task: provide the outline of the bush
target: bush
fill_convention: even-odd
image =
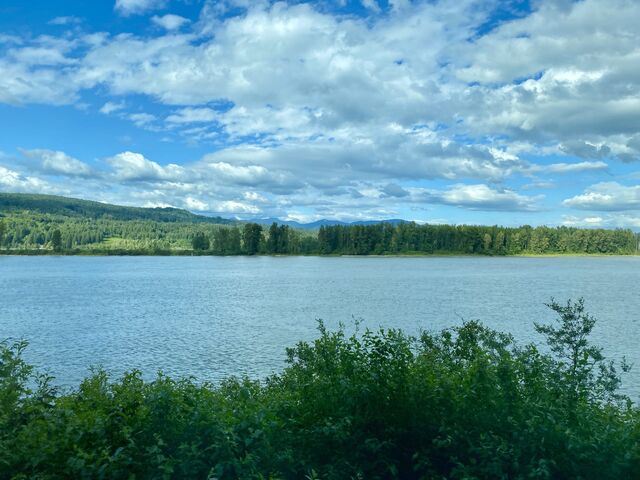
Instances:
[[[20,359],[25,343],[1,344],[0,376],[0,478],[218,478],[418,479],[432,478],[633,478],[640,470],[638,409],[618,393],[619,377],[615,368],[587,339],[594,323],[582,301],[548,305],[559,315],[557,325],[537,325],[538,331],[546,336],[550,354],[543,353],[534,345],[517,346],[511,336],[490,330],[475,320],[438,333],[411,337],[396,329],[347,335],[343,329],[328,331],[320,322],[318,339],[311,343],[303,342],[288,350],[288,365],[283,372],[261,382],[234,378],[219,385],[199,384],[191,379],[173,380],[163,375],[147,383],[136,370],[113,382],[105,371],[96,371],[71,393],[59,394],[49,386],[49,378],[33,376],[33,370]]]

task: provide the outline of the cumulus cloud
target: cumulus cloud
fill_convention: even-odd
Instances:
[[[640,18],[640,5],[626,0],[603,1],[587,0],[582,2],[542,2],[537,10],[524,18],[505,23],[473,44],[461,57],[467,65],[457,71],[458,77],[468,82],[480,82],[477,88],[481,93],[483,119],[472,113],[469,119],[478,130],[500,130],[515,137],[558,142],[567,153],[585,158],[602,158],[606,156],[617,156],[618,150],[607,141],[618,135],[629,137],[639,130],[640,122],[633,112],[640,106],[638,102],[639,80],[632,66],[640,57],[638,46],[639,34],[636,26]]]
[[[155,181],[160,180],[179,181],[185,176],[186,172],[184,168],[175,164],[171,164],[163,166],[146,158],[141,154],[127,151],[118,154],[108,159],[108,162],[114,170],[114,175],[118,180],[131,181]]]
[[[224,161],[218,161],[218,156],[214,154],[205,157],[204,161],[199,164],[196,168],[200,174],[206,178],[210,178],[230,184],[252,187],[260,187],[266,190],[281,193],[289,193],[302,187],[303,183],[289,172],[283,171],[271,170],[262,165],[231,163]]]
[[[14,192],[29,192],[52,193],[56,191],[56,189],[43,180],[33,176],[26,176],[16,171],[0,166],[0,187],[4,190]]]
[[[564,200],[563,204],[568,207],[585,210],[606,211],[640,210],[640,185],[625,186],[615,182],[601,182],[590,187],[583,193],[568,199]]]
[[[627,214],[623,213],[612,214],[593,216],[563,216],[561,223],[566,226],[589,228],[640,228],[640,215]]]
[[[439,203],[474,210],[519,211],[535,211],[540,209],[539,202],[542,197],[532,197],[519,194],[514,191],[506,189],[497,190],[483,184],[465,185],[455,185],[448,190],[440,191],[425,191],[422,195],[423,200],[428,203]]]
[[[212,210],[214,213],[229,214],[256,214],[260,212],[260,208],[250,204],[244,202],[238,201],[228,200],[230,201],[221,201],[212,206]]]
[[[268,125],[289,130],[297,122],[327,134],[344,123],[359,124],[381,119],[407,127],[434,121],[484,133],[555,139],[565,152],[585,158],[598,158],[618,152],[604,141],[611,135],[637,133],[637,80],[633,74],[638,57],[636,24],[640,16],[640,7],[632,2],[588,0],[560,7],[558,2],[544,2],[531,15],[508,22],[470,43],[484,17],[467,2],[416,3],[396,2],[391,6],[402,13],[380,17],[373,21],[338,18],[307,5],[248,6],[242,15],[209,21],[211,37],[172,34],[148,38],[120,34],[93,45],[65,80],[73,92],[103,84],[115,94],[145,94],[166,104],[195,106],[226,98],[237,104],[225,117],[228,128],[235,131],[269,130]],[[117,0],[115,9],[124,13],[136,13],[163,6],[158,0]],[[154,22],[174,31],[184,22],[182,17],[170,14],[154,17]],[[4,90],[24,99],[18,84]],[[26,79],[44,73],[34,69],[21,76]],[[47,96],[31,95],[30,101],[46,100]],[[249,126],[262,116],[270,120]],[[365,2],[367,7],[375,9],[377,2]],[[63,51],[59,60],[71,60]],[[68,94],[59,97],[72,102]]]
[[[77,91],[72,85],[61,85],[57,82],[63,82],[58,72],[52,70],[44,69],[37,71],[31,71],[26,65],[9,62],[0,58],[0,70],[4,74],[0,75],[0,102],[12,105],[21,105],[27,103],[45,103],[55,105],[61,105],[77,99]]]
[[[243,198],[250,201],[265,202],[268,200],[263,196],[257,192],[253,191],[245,191],[247,192],[243,192]]]
[[[83,177],[93,175],[93,171],[89,165],[77,159],[72,157],[61,151],[55,151],[44,149],[35,149],[29,150],[25,149],[21,149],[22,154],[29,158],[38,162],[37,167],[46,173],[59,174],[69,176],[78,176]]]
[[[184,142],[215,152],[195,161],[180,157],[164,166],[136,152],[121,152],[108,160],[112,180],[123,183],[146,182],[164,190],[143,201],[186,205],[187,198],[213,209],[235,208],[250,213],[257,203],[285,214],[303,207],[339,215],[337,204],[371,215],[393,214],[397,205],[419,202],[488,211],[536,211],[542,198],[518,193],[514,177],[525,177],[530,190],[561,183],[559,175],[570,175],[588,186],[596,175],[613,174],[618,164],[640,159],[640,78],[637,66],[640,59],[640,4],[627,0],[585,0],[581,2],[536,2],[531,13],[496,25],[491,31],[479,33],[495,5],[491,2],[422,2],[361,0],[368,17],[340,16],[307,2],[206,2],[197,21],[182,29],[189,20],[174,14],[152,16],[151,22],[158,26],[135,34],[84,33],[22,38],[0,37],[5,47],[0,55],[0,103],[78,104],[83,95],[99,91],[99,112],[132,122],[133,126],[163,135],[162,140]],[[634,203],[626,186],[601,183],[564,202],[564,207],[612,210]],[[149,12],[169,5],[161,0],[116,0],[115,10],[123,16]],[[424,187],[421,195],[409,186],[433,181],[446,184],[439,190]],[[59,173],[68,160],[55,160]],[[264,200],[243,195],[249,190]]]
[[[186,209],[191,210],[200,211],[204,211],[209,210],[209,206],[206,202],[187,196],[185,199],[184,204]]]
[[[463,1],[460,6],[420,4],[399,8],[405,13],[381,18],[371,25],[365,20],[341,20],[305,4],[249,7],[243,15],[212,22],[215,37],[203,40],[190,34],[148,38],[120,35],[95,45],[79,63],[69,80],[76,90],[103,83],[115,94],[143,93],[168,104],[201,104],[227,98],[237,105],[223,118],[230,130],[244,132],[270,130],[269,126],[291,130],[293,124],[304,124],[325,133],[344,123],[371,123],[372,119],[387,119],[406,127],[427,121],[454,124],[456,111],[468,116],[463,124],[469,129],[524,136],[568,136],[557,140],[565,152],[587,158],[602,158],[612,149],[601,141],[608,133],[637,131],[635,92],[636,84],[631,69],[637,55],[635,27],[640,8],[621,0],[610,3],[589,0],[562,8],[549,1],[527,17],[508,22],[471,44],[467,41],[482,18]],[[125,12],[136,12],[159,6],[161,2],[149,0],[117,0],[116,9]],[[153,19],[173,29],[182,23],[181,17],[171,14]],[[443,57],[452,63],[450,68],[442,70]],[[603,29],[602,25],[618,25],[617,29]],[[599,108],[584,116],[586,108]],[[482,82],[473,88],[465,82]],[[532,77],[518,84],[513,81]]]

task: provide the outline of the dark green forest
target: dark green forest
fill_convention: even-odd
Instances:
[[[137,370],[115,379],[99,369],[74,389],[61,392],[52,386],[52,378],[39,374],[22,359],[26,342],[0,343],[0,479],[248,479],[588,479],[628,479],[640,477],[640,409],[619,391],[621,376],[629,367],[609,361],[588,336],[596,323],[580,301],[548,304],[555,320],[535,325],[543,343],[518,345],[510,335],[494,331],[473,320],[443,331],[410,336],[398,330],[363,331],[347,334],[344,329],[329,331],[319,324],[319,338],[312,342],[302,342],[287,350],[287,365],[281,373],[262,380],[233,377],[219,384],[200,383],[192,379],[173,379],[162,374],[147,382]]]
[[[51,195],[0,193],[0,211],[4,214],[29,211],[66,217],[74,217],[86,219],[106,219],[127,221],[131,220],[163,222],[178,222],[224,224],[234,223],[233,221],[219,217],[211,217],[196,215],[185,210],[174,208],[146,208],[121,206],[79,199]]]
[[[472,254],[483,255],[573,254],[636,254],[639,237],[629,229],[584,229],[565,227],[514,227],[455,225],[420,225],[413,222],[381,223],[370,225],[346,225],[322,226],[317,230],[304,230],[274,223],[270,226],[197,215],[175,208],[134,208],[42,195],[0,194],[0,251],[4,253],[127,254],[187,254],[238,255],[275,254],[304,255]]]
[[[534,227],[526,226],[511,228],[494,226],[448,225],[418,225],[414,223],[403,223],[393,226],[385,223],[371,226],[338,226],[320,227],[318,234],[318,247],[321,254],[351,254],[355,255],[397,253],[440,254],[474,254],[497,255],[536,254],[560,254],[564,253],[587,254],[633,254],[636,250],[636,235],[630,230],[581,229],[566,227]]]

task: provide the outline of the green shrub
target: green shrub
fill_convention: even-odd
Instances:
[[[640,426],[638,409],[618,391],[619,377],[614,365],[588,339],[594,323],[581,301],[560,305],[554,302],[549,305],[558,315],[557,325],[536,325],[548,341],[544,353],[534,345],[517,346],[511,336],[490,330],[475,320],[441,332],[409,336],[396,329],[346,335],[344,328],[329,332],[320,322],[318,339],[311,343],[303,342],[288,350],[288,365],[283,372],[260,382],[247,379],[230,379],[219,385],[200,384],[191,379],[174,380],[163,375],[147,383],[136,370],[113,382],[105,371],[96,371],[71,393],[61,394],[50,387],[48,377],[37,377],[21,358],[26,343],[1,344],[0,361],[0,478],[154,479],[159,478],[407,479],[438,478],[635,478],[640,470]]]

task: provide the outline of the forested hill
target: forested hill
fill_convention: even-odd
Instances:
[[[205,217],[175,208],[144,208],[126,207],[55,196],[0,193],[0,254],[14,253],[119,254],[170,254],[253,255],[257,254],[320,255],[338,255],[461,254],[470,255],[609,254],[636,255],[640,238],[629,229],[584,229],[564,227],[531,226],[513,227],[463,225],[420,225],[412,222],[336,225],[321,225],[319,229],[309,230],[273,222],[269,227],[253,222],[238,222],[218,217]]]
[[[130,207],[108,204],[98,202],[50,195],[11,193],[0,193],[0,214],[19,212],[28,212],[94,219],[100,218],[125,221],[134,220],[164,222],[206,223],[219,224],[232,224],[233,220],[216,217],[210,217],[199,215],[177,208],[152,208]]]

